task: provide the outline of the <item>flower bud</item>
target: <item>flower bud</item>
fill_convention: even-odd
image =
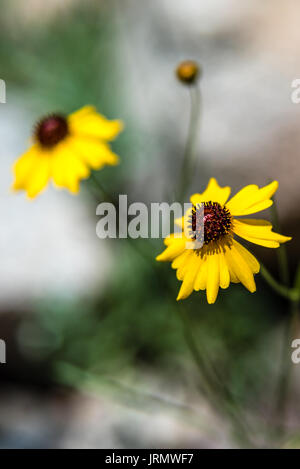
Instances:
[[[177,78],[183,83],[189,85],[194,84],[201,75],[201,69],[198,64],[194,61],[190,60],[187,60],[180,63],[177,68],[176,71]]]

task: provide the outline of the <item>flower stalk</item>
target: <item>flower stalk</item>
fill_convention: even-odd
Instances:
[[[264,279],[273,290],[280,296],[292,302],[296,302],[299,301],[300,297],[300,293],[298,289],[296,288],[289,288],[284,285],[283,285],[276,280],[263,264],[260,264],[260,272]]]
[[[280,280],[284,285],[288,286],[290,283],[290,277],[289,270],[287,253],[285,245],[281,245],[277,250],[278,263]],[[272,220],[274,227],[276,231],[280,232],[281,228],[279,220],[278,210],[276,200],[274,196],[274,201],[271,207],[271,212]]]
[[[287,252],[285,246],[281,245],[277,250],[279,273],[280,278],[283,285],[281,285],[267,274],[270,286],[272,284],[274,289],[288,300],[289,308],[289,315],[284,326],[282,353],[276,402],[276,410],[279,422],[279,436],[284,435],[285,429],[285,423],[287,408],[288,397],[291,379],[292,364],[289,351],[296,330],[298,309],[300,298],[300,264],[299,264],[293,288],[287,288],[290,284],[290,277]],[[272,209],[272,220],[276,229],[280,230],[278,210],[275,198]]]
[[[91,172],[90,179],[92,180],[95,187],[100,193],[100,194],[106,202],[109,202],[115,204],[115,201],[111,195],[105,189],[102,184],[97,177],[94,172]]]
[[[190,98],[190,118],[188,130],[188,134],[185,148],[178,186],[176,197],[179,202],[184,202],[184,199],[187,193],[187,189],[191,183],[191,179],[194,173],[196,165],[196,140],[198,127],[200,118],[201,102],[201,95],[200,90],[198,86],[191,86],[189,90]]]
[[[233,396],[225,384],[220,378],[212,363],[210,363],[204,351],[200,351],[194,337],[193,330],[189,317],[185,309],[177,303],[177,307],[176,309],[183,326],[184,338],[188,349],[193,359],[199,373],[199,377],[201,381],[202,391],[208,400],[219,413],[225,415],[230,418],[237,438],[239,439],[242,445],[248,448],[253,447],[253,444],[249,437],[249,432],[246,424],[240,413],[240,410],[237,405]]]

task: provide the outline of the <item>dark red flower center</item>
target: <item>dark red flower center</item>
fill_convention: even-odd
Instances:
[[[190,236],[201,245],[210,243],[212,241],[216,241],[229,233],[232,225],[232,220],[230,212],[226,207],[222,207],[219,203],[209,201],[192,207],[192,213],[189,218],[189,224]]]
[[[46,147],[52,147],[54,146],[66,137],[69,131],[67,122],[66,118],[62,115],[57,114],[53,114],[41,120],[37,125],[35,133],[36,137],[41,144]]]

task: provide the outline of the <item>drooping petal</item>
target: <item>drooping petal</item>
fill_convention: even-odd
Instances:
[[[99,114],[93,106],[85,106],[79,110],[69,115],[68,120],[70,131],[72,135],[77,135],[93,137],[99,138],[105,140],[112,140],[119,134],[123,127],[122,121],[118,120],[111,120],[106,119],[103,115]]]
[[[231,264],[225,257],[226,262],[230,276],[230,282],[233,283],[240,283],[240,281],[235,272]]]
[[[267,247],[273,248],[277,248],[280,244],[290,240],[291,237],[284,236],[279,234],[272,231],[272,225],[268,221],[257,219],[250,219],[240,220],[234,219],[233,225],[233,229],[234,233],[243,238],[255,244]]]
[[[227,289],[230,284],[230,273],[225,258],[223,251],[222,249],[219,255],[220,271],[220,287],[223,289]]]
[[[231,277],[233,282],[240,281],[250,292],[254,292],[256,289],[253,273],[251,269],[234,244],[225,246],[225,258],[229,268]]]
[[[26,185],[25,183],[24,189],[26,190],[27,196],[31,199],[35,198],[43,189],[47,187],[50,177],[50,156],[46,153],[42,153],[36,162],[36,165],[32,168],[30,176],[27,180]]]
[[[206,294],[208,303],[211,304],[215,303],[218,294],[220,282],[220,272],[219,253],[208,255],[207,260],[207,277]]]
[[[191,252],[190,250],[186,250],[172,261],[171,267],[174,269],[178,269],[182,268],[185,264],[185,263]]]
[[[159,255],[156,258],[157,261],[171,261],[182,253],[185,249],[186,244],[186,240],[183,235],[181,238],[178,238],[173,236],[171,237],[166,238],[165,242],[166,245],[167,243],[167,248]]]
[[[97,139],[93,137],[79,136],[70,136],[69,143],[72,147],[75,153],[90,167],[97,170],[101,169],[104,165],[111,165],[113,166],[119,164],[119,156],[112,152],[108,144]]]
[[[218,183],[215,178],[211,178],[209,182],[207,187],[203,193],[199,193],[193,194],[190,198],[192,204],[194,205],[198,204],[202,202],[207,202],[211,201],[213,202],[217,202],[222,205],[225,204],[230,194],[231,190],[230,186],[221,187]]]
[[[39,145],[35,144],[14,163],[13,170],[15,178],[12,187],[13,190],[19,190],[24,189],[31,175],[34,168],[38,163],[38,160],[40,156]]]
[[[29,150],[18,159],[14,165],[15,180],[12,187],[13,190],[25,190],[29,198],[34,198],[47,186],[50,176],[50,162],[49,153],[41,148],[38,144],[34,144]]]
[[[51,174],[55,185],[60,188],[67,188],[71,192],[75,194],[78,193],[80,180],[88,177],[90,173],[89,169],[83,161],[78,156],[74,151],[68,140],[58,145],[53,151],[51,159]]]
[[[208,266],[207,259],[207,255],[202,256],[202,261],[197,275],[195,279],[195,289],[196,291],[201,290],[205,290],[206,288],[207,282]]]
[[[233,243],[235,247],[239,253],[244,259],[245,261],[249,266],[253,273],[257,274],[260,270],[260,265],[255,256],[251,253],[243,246],[237,241],[233,239]]]
[[[194,288],[194,284],[197,273],[199,269],[200,264],[200,260],[198,256],[194,253],[192,251],[192,255],[189,256],[188,267],[184,276],[182,284],[177,297],[177,301],[182,300],[188,297],[193,292]]]
[[[276,191],[278,187],[278,181],[273,181],[273,182],[264,187],[260,189],[257,185],[249,185],[240,190],[237,194],[230,199],[226,205],[230,212],[234,216],[242,216],[251,214],[256,213],[269,207],[274,203],[270,199]]]
[[[194,252],[191,250],[185,250],[180,256],[173,261],[172,266],[173,268],[173,264],[176,263],[176,262],[178,258],[178,266],[176,271],[176,275],[178,280],[183,280],[185,276],[189,269],[189,264],[191,260],[192,260],[194,256]]]

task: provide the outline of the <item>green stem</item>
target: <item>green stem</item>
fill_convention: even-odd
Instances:
[[[184,153],[182,166],[178,185],[177,196],[177,200],[180,202],[184,202],[184,198],[186,195],[187,189],[195,170],[195,146],[200,113],[201,102],[201,98],[200,89],[196,86],[192,86],[190,89],[190,117],[187,140]]]
[[[297,291],[300,292],[300,263],[299,261],[296,273],[294,286]]]
[[[282,352],[276,403],[276,410],[279,422],[279,436],[283,436],[285,429],[285,423],[287,408],[288,396],[292,370],[290,354],[290,348],[297,319],[297,313],[299,302],[299,295],[298,280],[300,277],[300,269],[298,270],[295,283],[293,289],[288,289],[289,293],[287,297],[289,301],[289,317],[285,320]],[[286,245],[281,245],[277,250],[279,273],[280,279],[284,286],[280,286],[280,290],[282,293],[284,289],[290,285],[290,278]],[[272,220],[275,231],[281,232],[281,230],[276,201],[275,198],[271,209],[272,213]]]
[[[298,310],[300,298],[299,299],[300,273],[300,264],[299,262],[294,284],[294,291],[298,293],[298,298],[289,301],[289,309],[290,311],[289,318],[287,318],[284,330],[284,338],[283,342],[281,364],[277,394],[277,413],[279,421],[279,436],[284,435],[285,427],[285,420],[287,409],[288,396],[291,378],[292,365],[290,355],[290,349],[292,341],[296,335],[298,323]]]
[[[93,182],[97,189],[98,189],[105,200],[106,201],[115,204],[115,201],[111,195],[105,190],[100,182],[94,172],[91,172],[90,178]]]
[[[183,328],[185,341],[201,377],[205,378],[205,391],[207,395],[211,395],[210,388],[207,387],[207,383],[211,381],[210,372],[200,354],[193,335],[192,330],[188,316],[185,311],[184,308],[177,304],[176,310],[183,325]]]
[[[262,263],[260,267],[260,272],[265,280],[272,289],[279,295],[291,301],[298,301],[299,299],[299,293],[297,289],[293,288],[289,288],[279,283],[271,274]]]
[[[253,446],[248,434],[248,429],[244,421],[241,417],[232,395],[223,382],[221,381],[209,360],[202,358],[205,354],[200,352],[195,340],[191,323],[189,317],[186,313],[185,309],[177,304],[177,308],[176,309],[182,322],[185,340],[188,348],[198,370],[202,385],[203,390],[205,395],[208,400],[220,413],[230,417],[233,424],[238,439],[249,448]]]
[[[296,301],[290,301],[290,317],[286,321],[284,329],[284,337],[282,349],[281,365],[279,379],[279,383],[277,393],[277,414],[279,422],[278,431],[279,429],[279,436],[284,435],[285,425],[285,420],[287,409],[288,396],[291,377],[292,365],[290,354],[291,344],[295,333],[297,322],[297,316],[299,301],[295,300]]]
[[[290,284],[290,279],[288,261],[286,246],[283,243],[276,251],[277,253],[280,279],[283,284],[287,286]],[[279,220],[278,211],[276,202],[275,197],[271,209],[272,221],[275,231],[279,233],[281,232],[281,228]]]

